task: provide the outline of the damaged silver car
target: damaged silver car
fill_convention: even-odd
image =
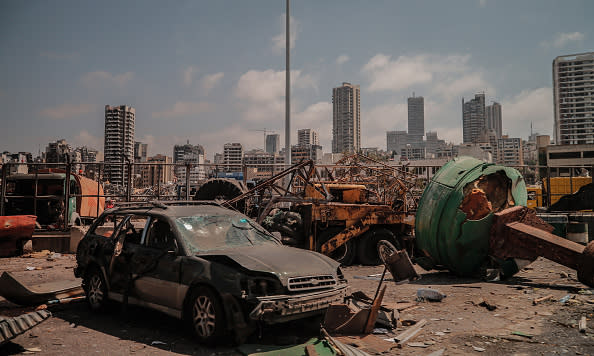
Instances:
[[[330,304],[343,301],[347,291],[347,283],[336,261],[315,252],[284,246],[272,235],[246,216],[209,202],[179,205],[152,202],[135,204],[108,210],[96,220],[78,246],[75,276],[83,278],[83,285],[91,310],[102,310],[110,300],[148,307],[189,322],[200,342],[212,344],[233,332],[237,341],[241,341],[260,322],[272,324],[323,313]]]

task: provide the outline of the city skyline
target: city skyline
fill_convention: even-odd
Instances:
[[[0,86],[0,104],[5,109],[2,118],[1,149],[14,152],[43,150],[46,143],[64,137],[75,146],[86,145],[103,151],[103,105],[128,105],[136,108],[136,140],[149,144],[150,155],[170,152],[173,145],[189,141],[204,146],[210,160],[215,152],[223,152],[223,142],[242,142],[246,149],[262,147],[262,135],[248,130],[265,127],[283,132],[284,58],[282,51],[284,3],[256,6],[233,2],[172,4],[164,16],[156,3],[147,2],[141,9],[128,3],[118,4],[122,11],[112,12],[112,5],[63,1],[58,4],[7,2],[0,4],[4,35],[0,37],[0,44],[10,55],[0,57],[4,79]],[[293,3],[293,102],[292,127],[316,129],[325,152],[330,150],[332,120],[331,89],[344,81],[361,84],[361,147],[385,147],[385,131],[404,130],[407,126],[406,97],[413,91],[425,97],[425,131],[438,131],[440,138],[457,143],[462,141],[459,99],[484,91],[504,107],[503,132],[526,138],[532,121],[535,132],[552,135],[553,117],[551,62],[556,56],[589,51],[594,47],[592,25],[586,14],[594,11],[590,2],[572,2],[560,7],[553,3],[516,4],[487,1],[465,1],[454,6],[440,2],[419,4],[379,3],[371,7],[356,2],[318,3],[313,1]],[[345,17],[367,24],[364,29],[355,27],[342,30],[340,39],[333,35]],[[216,42],[209,31],[220,33],[225,42]],[[509,26],[497,26],[504,13]],[[427,25],[412,32],[406,30],[419,23]],[[151,20],[151,28],[137,25]],[[297,130],[292,130],[292,142],[296,142]]]

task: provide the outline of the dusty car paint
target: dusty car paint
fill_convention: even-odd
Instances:
[[[330,258],[314,252],[283,246],[276,242],[264,245],[232,248],[204,253],[193,253],[174,223],[175,218],[192,214],[234,214],[246,219],[245,216],[217,206],[169,207],[165,209],[111,209],[104,214],[133,215],[147,215],[168,222],[177,244],[177,251],[158,251],[147,246],[124,242],[126,218],[119,225],[114,227],[110,237],[93,234],[100,218],[78,245],[76,276],[83,276],[93,266],[99,267],[103,273],[107,286],[109,299],[149,307],[179,318],[183,318],[188,296],[194,286],[207,285],[217,292],[224,303],[225,313],[229,328],[244,326],[255,320],[273,323],[302,317],[323,311],[331,303],[342,300],[346,295],[348,285],[339,270],[339,264]]]

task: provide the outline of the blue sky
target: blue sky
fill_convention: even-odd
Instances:
[[[128,104],[136,108],[136,139],[149,143],[149,154],[171,154],[173,145],[187,141],[205,146],[209,158],[227,142],[241,142],[248,148],[263,147],[263,128],[284,134],[284,0],[224,1],[27,1],[7,0],[0,2],[0,151],[43,151],[48,141],[65,138],[74,145],[88,145],[103,150],[104,105]],[[531,121],[536,132],[551,134],[553,119],[551,63],[555,56],[594,50],[594,1],[496,1],[492,0],[402,1],[292,0],[292,130],[295,143],[297,128],[317,129],[325,152],[330,150],[332,122],[331,90],[345,81],[361,85],[362,146],[386,148],[385,131],[407,129],[406,98],[414,92],[425,97],[425,130],[437,130],[440,137],[458,144],[461,140],[461,98],[470,98],[477,92],[485,90],[488,102],[495,100],[503,105],[503,131],[515,137],[528,137]]]

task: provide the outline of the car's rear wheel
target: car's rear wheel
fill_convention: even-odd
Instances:
[[[217,343],[224,335],[225,327],[224,311],[219,298],[212,290],[206,287],[196,287],[190,296],[186,310],[187,314],[187,318],[190,322],[195,335],[201,343],[212,345]]]
[[[107,290],[105,281],[103,276],[101,272],[98,268],[93,268],[88,272],[83,281],[83,283],[87,301],[89,306],[93,311],[97,311],[101,310],[105,308],[107,303]]]

